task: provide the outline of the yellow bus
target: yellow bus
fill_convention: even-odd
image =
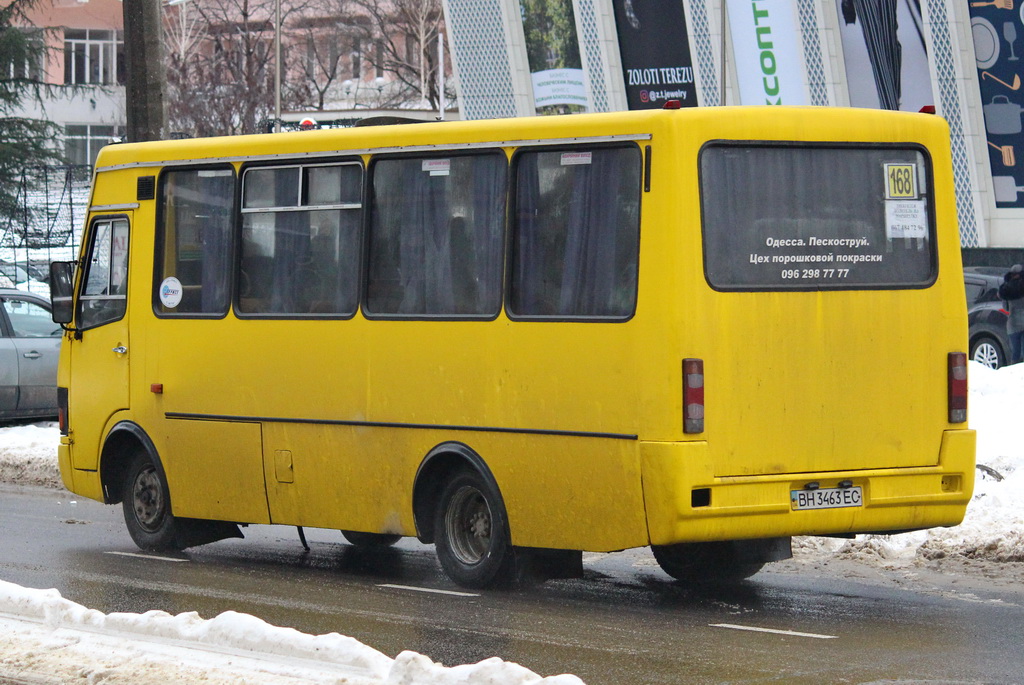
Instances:
[[[903,531],[959,524],[973,489],[975,435],[967,427],[966,314],[947,125],[935,115],[821,108],[747,107],[682,109],[492,121],[426,123],[107,146],[97,162],[80,260],[52,266],[54,317],[67,328],[60,365],[61,473],[70,492],[123,507],[129,533],[143,550],[177,549],[239,534],[240,523],[337,529],[357,546],[387,545],[406,535],[435,545],[443,570],[458,584],[477,588],[506,583],[529,570],[549,575],[579,573],[582,553],[650,546],[663,569],[676,579],[742,578],[789,554],[791,536]]]

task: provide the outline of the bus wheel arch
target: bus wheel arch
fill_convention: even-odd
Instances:
[[[512,545],[508,518],[501,493],[493,476],[479,455],[461,443],[449,443],[437,447],[425,458],[417,475],[413,503],[420,539],[428,537],[434,542],[439,560],[446,574],[459,585],[472,588],[483,588],[512,583],[516,574],[516,554]]]
[[[103,446],[100,461],[101,478],[106,504],[117,504],[123,501],[123,487],[127,473],[137,455],[142,452],[148,455],[159,470],[161,478],[166,482],[166,476],[154,445],[143,429],[135,423],[123,420],[112,428]]]
[[[418,539],[425,544],[431,544],[435,542],[434,515],[445,486],[454,474],[461,469],[472,469],[477,471],[493,485],[494,489],[500,492],[492,473],[483,458],[470,447],[460,442],[444,442],[431,449],[421,462],[414,480],[412,503],[414,519]]]

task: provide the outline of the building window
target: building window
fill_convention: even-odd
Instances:
[[[122,127],[107,125],[66,125],[65,130],[65,157],[68,164],[79,165],[94,165],[95,161],[100,149],[122,134]]]
[[[420,63],[420,52],[418,49],[418,43],[413,35],[405,35],[406,58],[409,66],[418,67]]]
[[[44,81],[43,59],[46,54],[41,31],[33,29],[26,30],[28,53],[35,50],[36,54],[25,54],[23,59],[14,58],[10,61],[7,72],[7,77],[13,79],[25,79],[33,81]]]
[[[65,33],[64,50],[64,84],[69,85],[123,85],[125,81],[125,64],[123,34],[121,31],[88,29],[66,29]]]

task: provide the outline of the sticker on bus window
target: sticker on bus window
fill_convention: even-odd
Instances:
[[[898,164],[888,163],[884,164],[886,181],[886,199],[918,199],[916,164]]]
[[[169,277],[164,279],[160,286],[159,293],[161,304],[168,309],[174,309],[179,305],[182,299],[183,291],[181,282],[176,277]]]
[[[592,152],[565,152],[561,154],[560,162],[562,166],[575,165],[588,165],[592,163]]]
[[[450,172],[450,159],[437,159],[435,160],[423,160],[422,163],[421,170],[429,173],[430,176],[448,176]]]
[[[928,237],[927,214],[924,200],[887,200],[886,204],[886,235],[889,240],[901,238],[916,238],[923,239]]]

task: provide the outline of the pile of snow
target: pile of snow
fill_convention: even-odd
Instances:
[[[969,381],[973,387],[970,398],[970,425],[977,430],[977,462],[983,470],[978,470],[974,493],[963,524],[954,528],[937,529],[924,534],[917,555],[932,558],[957,554],[971,558],[981,558],[1003,562],[1024,562],[1024,412],[1024,363],[993,371],[979,364],[971,364]]]
[[[289,628],[276,627],[250,615],[227,611],[208,621],[193,612],[172,615],[162,611],[104,614],[62,598],[57,590],[28,589],[0,580],[0,682],[11,667],[20,675],[45,673],[49,682],[75,682],[90,683],[189,682],[290,685],[342,684],[361,685],[584,685],[576,675],[561,675],[544,678],[519,665],[493,657],[476,664],[446,667],[410,650],[393,659],[355,639],[334,633],[314,637]]]
[[[0,428],[0,482],[23,485],[39,485],[54,488],[63,487],[57,464],[56,450],[59,443],[59,430],[56,423],[51,422]]]

